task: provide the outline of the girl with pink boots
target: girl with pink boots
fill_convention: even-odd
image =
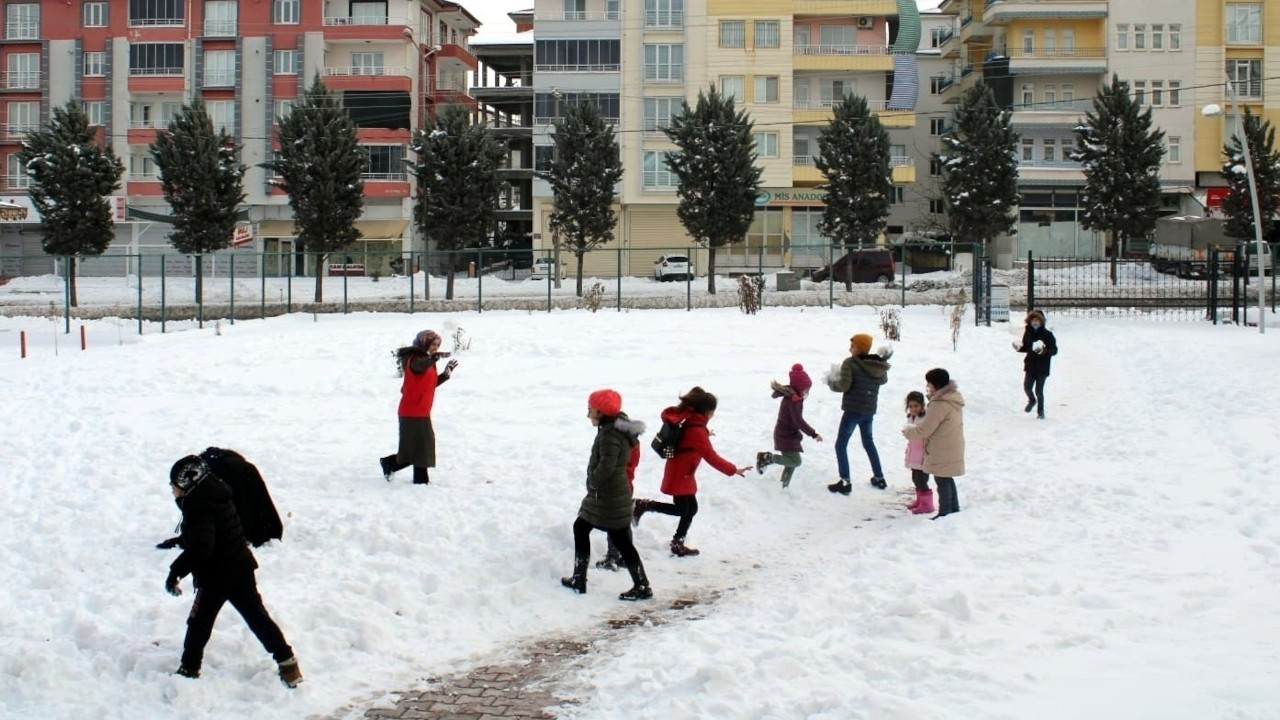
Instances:
[[[905,453],[905,466],[911,470],[911,477],[916,489],[916,499],[906,507],[914,514],[922,514],[935,512],[933,493],[929,486],[929,474],[923,470],[925,455],[925,439],[921,437],[908,437]],[[908,426],[914,426],[922,422],[925,415],[925,397],[920,391],[910,391],[906,397],[905,404]]]

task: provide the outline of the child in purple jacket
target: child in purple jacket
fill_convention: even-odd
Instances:
[[[807,435],[821,443],[822,437],[803,419],[803,403],[813,382],[798,362],[791,368],[788,386],[771,380],[772,397],[781,398],[778,415],[774,430],[774,447],[779,453],[761,452],[757,454],[756,470],[762,475],[765,467],[774,464],[780,465],[784,468],[781,478],[782,488],[788,487],[795,469],[803,463],[801,457],[803,435]]]

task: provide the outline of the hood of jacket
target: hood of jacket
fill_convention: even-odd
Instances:
[[[853,356],[854,362],[861,366],[864,371],[870,376],[874,378],[882,378],[886,376],[890,367],[889,363],[878,355],[874,354]]]
[[[627,436],[631,441],[632,444],[637,444],[639,436],[643,434],[646,429],[646,425],[643,421],[630,419],[625,413],[620,413],[612,423],[613,428]]]
[[[661,418],[664,422],[679,423],[685,422],[688,425],[695,425],[706,426],[708,421],[705,415],[686,409],[682,409],[677,406],[672,406],[663,410],[661,414]]]
[[[963,408],[965,404],[964,397],[959,393],[957,383],[953,380],[945,386],[937,389],[930,395],[928,399],[930,403],[944,403],[952,405],[957,408]]]

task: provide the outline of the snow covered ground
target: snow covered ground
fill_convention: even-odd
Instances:
[[[1277,441],[1267,410],[1280,404],[1274,376],[1280,333],[1205,324],[1049,317],[1061,347],[1048,388],[1047,421],[1024,414],[1016,326],[963,327],[956,351],[941,307],[908,307],[875,425],[890,491],[857,482],[850,498],[830,495],[840,398],[820,383],[855,331],[878,332],[874,309],[769,308],[755,317],[726,310],[317,316],[299,315],[164,334],[109,319],[87,323],[88,351],[55,320],[0,317],[0,384],[6,420],[0,439],[0,500],[10,519],[1,526],[0,718],[251,718],[356,717],[391,692],[510,655],[521,642],[544,637],[595,637],[608,620],[637,609],[615,599],[629,579],[594,569],[584,597],[559,587],[572,562],[571,534],[593,432],[584,412],[587,393],[606,385],[622,392],[629,413],[656,426],[659,410],[696,383],[720,395],[714,441],[723,455],[743,465],[769,445],[776,408],[767,384],[801,361],[817,381],[806,414],[827,442],[806,441],[805,463],[785,492],[776,471],[734,479],[701,469],[700,513],[687,540],[704,554],[679,560],[665,552],[675,519],[646,515],[636,537],[660,603],[683,596],[712,597],[700,619],[642,628],[603,645],[567,681],[577,703],[559,709],[573,718],[992,718],[1275,719],[1280,702],[1280,506]],[[174,677],[192,592],[172,598],[161,587],[174,552],[153,549],[178,520],[166,483],[172,461],[210,445],[236,447],[262,468],[286,524],[284,541],[258,550],[262,596],[298,652],[307,682],[292,692],[275,681],[273,664],[231,608],[221,615],[199,681]],[[967,473],[958,480],[961,514],[934,522],[899,509],[911,481],[902,466],[901,399],[934,366],[948,367],[966,397]],[[441,462],[429,487],[411,486],[406,472],[384,483],[375,459],[395,448],[397,382],[390,352],[425,327],[470,338],[455,379],[441,388],[435,412]],[[639,494],[656,497],[662,467],[646,448],[636,481]],[[856,439],[849,451],[856,481],[870,475]],[[27,330],[31,356],[18,358],[18,330]]]

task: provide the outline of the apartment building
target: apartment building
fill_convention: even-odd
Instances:
[[[118,254],[166,251],[169,213],[148,147],[185,102],[202,99],[217,126],[226,130],[242,148],[242,161],[247,166],[244,226],[237,235],[238,247],[263,253],[263,272],[286,273],[294,246],[292,217],[286,197],[260,165],[270,159],[277,119],[288,112],[313,77],[320,76],[350,111],[370,160],[364,177],[366,206],[358,225],[364,238],[346,254],[369,270],[386,272],[387,252],[414,248],[410,218],[412,188],[404,164],[411,133],[438,102],[468,101],[466,76],[478,66],[467,42],[480,23],[460,5],[444,0],[305,2],[301,0],[131,0],[127,2],[34,0],[6,4],[0,33],[1,152],[6,170],[2,200],[29,211],[0,214],[0,251],[6,275],[49,271],[52,263],[41,255],[37,218],[26,196],[28,182],[16,154],[23,136],[47,120],[51,109],[76,96],[85,102],[90,118],[127,167],[116,206],[117,237],[106,257],[81,264],[84,272],[115,273],[134,271]]]
[[[663,161],[675,148],[662,132],[684,101],[695,101],[698,92],[713,85],[751,113],[763,177],[756,217],[745,243],[717,253],[717,267],[723,270],[814,266],[824,262],[817,226],[823,204],[819,173],[813,165],[818,131],[832,115],[831,107],[849,92],[865,96],[895,138],[894,183],[913,183],[916,169],[906,148],[914,124],[918,74],[915,55],[921,30],[914,0],[679,0],[537,0],[536,10],[534,159],[541,164],[551,157],[550,123],[576,101],[596,102],[618,131],[625,176],[620,184],[618,246],[624,250],[624,274],[647,274],[663,250],[694,248],[677,217],[676,179]],[[545,229],[553,206],[548,184],[534,180],[534,245],[547,248],[553,240]],[[588,272],[614,270],[615,258],[601,256],[588,262]],[[695,263],[705,268],[705,260],[695,251]],[[590,268],[590,262],[610,263],[610,267]]]

